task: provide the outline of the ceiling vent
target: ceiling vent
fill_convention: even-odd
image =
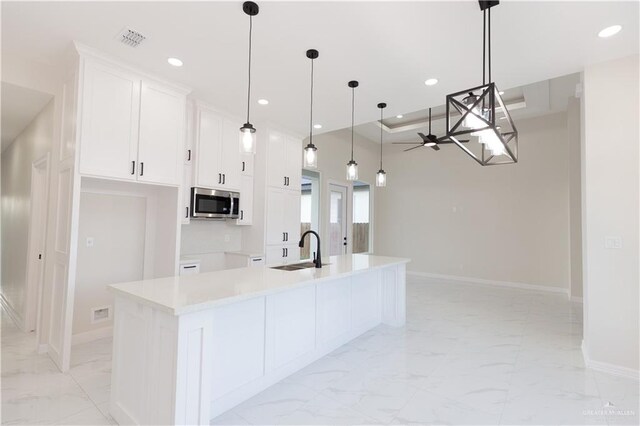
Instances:
[[[120,42],[128,46],[133,47],[138,47],[141,43],[145,41],[146,37],[142,34],[134,30],[128,28],[125,28],[118,34],[117,38]]]

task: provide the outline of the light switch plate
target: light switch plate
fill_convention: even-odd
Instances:
[[[619,236],[608,236],[606,237],[605,238],[605,249],[621,249],[622,247],[622,238]]]

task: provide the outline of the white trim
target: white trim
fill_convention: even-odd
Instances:
[[[593,370],[613,375],[640,381],[640,371],[604,362],[596,361],[589,358],[586,348],[585,342],[583,339],[581,346],[583,356],[586,367]]]
[[[75,334],[72,337],[72,346],[76,345],[90,342],[104,338],[111,337],[113,336],[113,328],[114,327],[110,326]]]
[[[5,311],[9,316],[14,323],[21,331],[26,332],[24,323],[21,318],[3,294],[0,293],[0,304]]]
[[[570,296],[570,298],[569,300],[574,303],[578,303],[582,304],[583,302],[583,297],[574,296]]]
[[[442,279],[452,281],[467,283],[471,283],[494,286],[514,288],[528,290],[565,294],[568,295],[568,289],[566,288],[546,286],[516,282],[500,281],[469,277],[429,273],[425,272],[407,271],[407,275],[412,276],[416,276],[429,278]]]

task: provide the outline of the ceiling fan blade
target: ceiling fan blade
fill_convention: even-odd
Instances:
[[[432,148],[432,149],[436,151],[440,150],[439,146],[438,145],[434,145],[430,147]]]
[[[420,132],[416,133],[425,141],[427,141],[428,140],[427,136],[426,136],[422,133]]]
[[[412,144],[419,145],[417,144],[422,145],[423,143],[424,142],[419,142],[418,141],[414,142],[394,142],[391,144]]]
[[[424,146],[425,145],[421,144],[420,145],[410,148],[404,150],[404,152],[410,151],[414,149],[420,148]]]
[[[454,143],[454,141],[447,139],[443,139],[445,140],[440,140],[439,139],[438,144],[450,144]],[[468,140],[458,140],[458,142],[462,143],[466,143],[470,141]]]

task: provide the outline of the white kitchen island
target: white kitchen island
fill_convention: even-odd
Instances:
[[[209,424],[210,420],[370,329],[382,323],[394,326],[404,326],[406,313],[405,270],[407,259],[356,254],[329,257],[322,269],[311,268],[295,271],[285,271],[262,267],[242,268],[187,276],[148,280],[111,285],[115,298],[113,356],[110,413],[119,424]]]

